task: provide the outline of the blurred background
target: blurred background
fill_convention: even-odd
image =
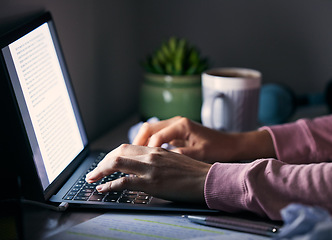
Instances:
[[[0,0],[0,29],[2,33],[10,27],[10,23],[19,18],[23,18],[42,11],[50,11],[53,15],[88,134],[90,139],[94,140],[137,111],[139,90],[143,77],[143,70],[139,63],[163,41],[171,36],[185,37],[198,47],[203,55],[210,59],[210,67],[241,67],[254,68],[263,72],[263,83],[285,83],[297,94],[317,93],[323,92],[326,84],[332,77],[332,0],[280,0],[276,1],[262,0],[147,0],[34,0]]]

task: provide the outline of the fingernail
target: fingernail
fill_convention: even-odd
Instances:
[[[97,192],[98,191],[101,191],[103,188],[104,187],[100,185],[96,187]]]

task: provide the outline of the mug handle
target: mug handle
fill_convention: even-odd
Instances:
[[[218,130],[222,130],[222,128],[216,126],[213,119],[214,119],[214,106],[215,102],[218,98],[223,99],[224,99],[225,95],[224,93],[217,93],[205,100],[204,101],[202,106],[201,117],[203,125]]]

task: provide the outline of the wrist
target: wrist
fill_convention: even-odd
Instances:
[[[261,131],[254,131],[234,134],[235,142],[234,160],[240,161],[241,160],[251,160],[263,158],[276,158],[276,155],[272,138],[270,134],[266,129]]]

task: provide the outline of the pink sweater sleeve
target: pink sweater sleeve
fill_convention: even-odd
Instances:
[[[332,162],[332,120],[332,116],[328,116],[311,120],[300,120],[294,123],[266,128],[270,133],[273,139],[278,158],[278,160],[272,159],[260,159],[247,164],[235,163],[215,163],[211,168],[207,176],[205,184],[205,197],[207,205],[211,208],[229,212],[250,211],[275,220],[281,220],[280,210],[287,205],[291,203],[300,203],[312,205],[318,205],[327,209],[332,213]]]
[[[332,115],[322,117],[311,120],[305,119],[298,120],[297,122],[287,124],[261,128],[269,131],[272,137],[276,151],[278,160],[289,163],[310,163],[332,161]]]

